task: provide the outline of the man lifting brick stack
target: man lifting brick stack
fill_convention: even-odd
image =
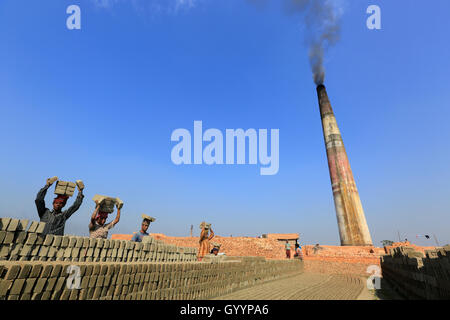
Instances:
[[[89,224],[89,232],[91,238],[100,238],[107,239],[109,230],[111,229],[119,222],[120,218],[121,209],[123,206],[123,201],[118,198],[113,198],[99,195],[95,195],[93,199],[96,204],[96,207],[91,217],[91,220]],[[117,208],[117,215],[115,219],[110,223],[106,223],[107,218],[110,213],[114,212],[114,206],[118,207]]]
[[[81,180],[77,180],[76,183],[62,181],[58,181],[58,177],[47,178],[46,184],[38,193],[35,202],[40,220],[42,222],[46,222],[43,234],[64,235],[65,224],[72,214],[78,210],[82,203],[84,197],[83,193],[84,185]],[[55,182],[57,181],[54,192],[57,196],[53,201],[53,211],[45,207],[45,196],[49,187]],[[66,204],[69,197],[73,196],[75,189],[76,186],[79,191],[76,199],[72,206],[63,212],[62,209]]]

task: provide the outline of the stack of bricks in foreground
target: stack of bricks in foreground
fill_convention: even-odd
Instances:
[[[0,220],[0,300],[129,300],[208,299],[230,293],[259,283],[291,276],[304,272],[302,261],[267,261],[263,258],[253,257],[229,257],[218,259],[205,259],[206,262],[196,262],[196,249],[176,247],[151,240],[145,244],[122,240],[93,239],[82,237],[62,236],[42,236],[43,224],[34,223],[26,230],[29,221],[4,218]]]
[[[212,263],[196,262],[153,263],[137,262],[128,263],[60,262],[6,262],[0,263],[0,299],[17,300],[144,300],[209,299],[226,294],[263,282],[301,273],[301,263],[297,261],[241,261],[237,260]],[[74,274],[79,276],[79,286],[77,285]],[[67,272],[75,270],[73,276]]]
[[[383,278],[387,280],[400,294],[410,299],[450,299],[450,246],[447,246],[433,250],[426,250],[425,255],[421,252],[416,251],[410,247],[399,247],[390,249],[390,255],[383,256],[381,263]]]
[[[197,248],[180,247],[169,245],[149,237],[144,237],[145,242],[140,243],[131,241],[87,238],[89,237],[65,236],[43,235],[44,223],[32,222],[27,231],[28,220],[22,220],[6,218],[0,218],[0,260],[19,261],[62,261],[85,262],[137,262],[141,261],[154,262],[171,262],[196,261]]]

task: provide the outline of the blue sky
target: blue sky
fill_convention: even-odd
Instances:
[[[280,1],[265,1],[265,5],[255,5],[248,1],[188,1],[184,2],[148,0],[97,2],[92,0],[46,1],[0,0],[0,135],[0,215],[38,220],[33,198],[47,177],[56,175],[67,181],[82,179],[86,186],[84,204],[66,224],[66,233],[87,235],[89,218],[94,208],[93,196],[97,193],[120,197],[125,203],[121,221],[111,233],[130,233],[139,229],[141,212],[157,218],[150,231],[186,237],[192,224],[197,235],[200,221],[209,221],[218,236],[257,236],[264,233],[299,232],[304,243],[340,244],[315,89],[310,70],[301,16],[287,13]],[[450,94],[450,44],[448,40],[450,3],[446,1],[370,1],[345,1],[341,40],[326,56],[326,85],[342,134],[375,246],[385,239],[397,240],[397,232],[419,244],[435,244],[432,240],[415,240],[415,234],[435,234],[441,244],[450,243],[450,169],[450,130],[448,125]],[[171,132],[179,127],[193,131],[193,120],[202,120],[204,128],[280,129],[280,170],[276,176],[260,176],[258,166],[175,166],[171,161]],[[366,8],[372,4],[380,5],[382,12],[382,30],[371,31],[366,28]],[[78,4],[82,12],[82,30],[66,29],[66,7]],[[52,195],[49,191],[47,206],[51,206]]]

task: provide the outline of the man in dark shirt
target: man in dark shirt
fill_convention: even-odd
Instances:
[[[46,223],[43,234],[64,235],[64,229],[66,221],[72,214],[78,210],[81,205],[84,196],[82,192],[84,186],[77,185],[79,192],[77,197],[73,205],[66,210],[62,211],[62,209],[65,205],[69,196],[58,195],[53,202],[53,210],[49,210],[49,209],[45,207],[45,196],[48,189],[55,181],[53,178],[48,179],[46,184],[38,193],[35,201],[40,221]]]
[[[144,236],[149,236],[149,234],[147,231],[151,222],[154,222],[156,219],[147,215],[143,214],[142,215],[143,220],[141,226],[141,230],[137,232],[134,232],[133,236],[131,240],[132,241],[138,242],[142,242]]]

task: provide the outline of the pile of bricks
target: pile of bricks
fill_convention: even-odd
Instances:
[[[381,264],[383,278],[389,282],[394,289],[402,295],[410,299],[450,299],[450,246],[447,246],[433,250],[425,250],[425,255],[411,247],[398,247],[390,249],[389,254],[382,257]]]
[[[367,271],[369,267],[374,265],[379,266],[381,257],[384,253],[384,249],[367,246],[336,246],[320,245],[320,249],[314,249],[314,246],[310,245],[305,245],[303,248],[303,253],[305,265],[305,271],[317,273],[332,274],[342,274],[363,276],[367,276],[371,275]]]
[[[0,260],[27,260],[23,257],[38,256],[39,248],[37,247],[44,244],[44,238],[42,234],[46,223],[36,222],[33,221],[27,231],[27,226],[30,220],[22,219],[0,218]]]
[[[384,246],[385,254],[389,254],[391,249],[398,247],[410,247],[414,248],[415,251],[417,251],[421,252],[425,254],[425,251],[428,250],[435,250],[436,248],[436,246],[419,246],[409,242],[410,241],[406,241],[402,242],[395,242],[390,246]]]
[[[255,260],[250,258],[239,261],[228,261],[215,263],[193,262],[152,263],[134,262],[130,263],[60,262],[14,262],[8,261],[0,262],[0,300],[144,300],[209,299],[264,282],[296,275],[302,272],[302,265],[300,261],[275,261]]]
[[[156,240],[151,237],[144,237],[145,242],[140,243],[132,241],[120,240],[98,239],[74,236],[42,235],[46,223],[32,222],[27,231],[28,220],[23,220],[7,218],[0,218],[0,260],[19,261],[57,261],[90,262],[138,262],[142,261],[153,262],[172,262],[193,261],[197,260],[197,248],[181,247],[166,244],[160,240]]]
[[[248,237],[225,237],[216,235],[212,240],[213,242],[221,244],[220,252],[232,256],[257,256],[264,257],[267,259],[283,259],[286,257],[285,253],[284,244],[275,239]],[[150,234],[156,239],[163,241],[164,243],[194,248],[199,248],[199,237],[173,237],[162,234]],[[133,235],[119,234],[114,234],[110,237],[113,239],[131,239]]]
[[[304,256],[314,257],[341,258],[365,258],[376,257],[378,258],[385,254],[384,248],[378,248],[371,246],[340,246],[320,245],[319,248],[321,249],[314,249],[315,246],[311,245],[303,245],[303,250]]]
[[[63,181],[58,181],[55,187],[55,189],[54,193],[58,195],[66,195],[70,197],[73,196],[76,187],[76,183]]]
[[[209,299],[264,282],[293,276],[303,272],[303,263],[297,260],[285,261],[267,260],[262,257],[223,257],[201,262],[196,262],[197,248],[176,246],[150,237],[144,237],[142,243],[125,240],[91,239],[86,237],[43,235],[44,223],[32,222],[27,230],[28,220],[0,218],[0,300],[153,300],[176,299]]]

